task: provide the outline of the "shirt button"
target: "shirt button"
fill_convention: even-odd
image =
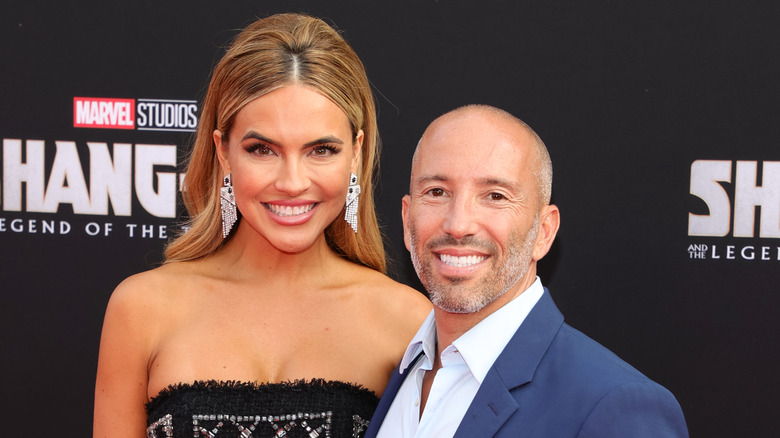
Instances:
[[[416,406],[414,407],[419,407],[420,403],[420,400],[418,399],[416,399],[414,405]]]

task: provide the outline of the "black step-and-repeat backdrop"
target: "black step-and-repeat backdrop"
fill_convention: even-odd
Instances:
[[[542,263],[542,276],[568,320],[677,394],[693,436],[774,436],[780,396],[779,309],[780,273],[780,8],[773,2],[750,6],[736,2],[686,1],[420,1],[400,2],[237,1],[233,2],[103,2],[87,7],[65,2],[3,2],[0,6],[0,322],[4,435],[89,436],[98,345],[103,313],[111,291],[124,277],[158,265],[165,240],[180,230],[176,215],[184,159],[210,72],[228,40],[256,17],[284,11],[305,12],[325,18],[343,31],[365,63],[377,98],[383,144],[378,204],[396,279],[419,287],[402,243],[400,199],[407,189],[411,153],[426,124],[444,111],[465,103],[487,103],[509,110],[533,126],[549,146],[555,167],[554,200],[562,210],[562,229],[550,255]]]

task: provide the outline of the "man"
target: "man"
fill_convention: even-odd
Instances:
[[[413,159],[410,192],[402,201],[405,242],[416,270],[433,303],[433,311],[410,344],[398,370],[394,372],[365,437],[396,437],[651,437],[688,437],[683,414],[673,395],[585,335],[568,326],[536,274],[536,264],[549,250],[560,224],[559,208],[550,204],[552,168],[546,146],[527,125],[506,112],[489,106],[464,106],[435,120],[422,135]]]

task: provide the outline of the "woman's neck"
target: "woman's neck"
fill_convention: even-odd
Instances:
[[[229,241],[211,257],[217,269],[224,270],[223,274],[235,281],[289,282],[293,284],[305,283],[309,279],[318,279],[322,281],[332,269],[333,265],[344,261],[329,247],[323,233],[314,242],[303,250],[293,253],[282,251],[272,245],[269,241],[249,227],[239,227]]]

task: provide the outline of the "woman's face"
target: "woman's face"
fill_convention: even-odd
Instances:
[[[283,87],[250,102],[237,115],[227,138],[222,138],[220,131],[214,131],[214,139],[223,172],[232,174],[236,202],[242,217],[239,227],[250,227],[281,252],[295,253],[308,249],[323,233],[324,229],[339,215],[345,204],[350,172],[357,172],[363,135],[360,130],[354,143],[349,122],[343,111],[331,101],[311,88],[294,84]]]

